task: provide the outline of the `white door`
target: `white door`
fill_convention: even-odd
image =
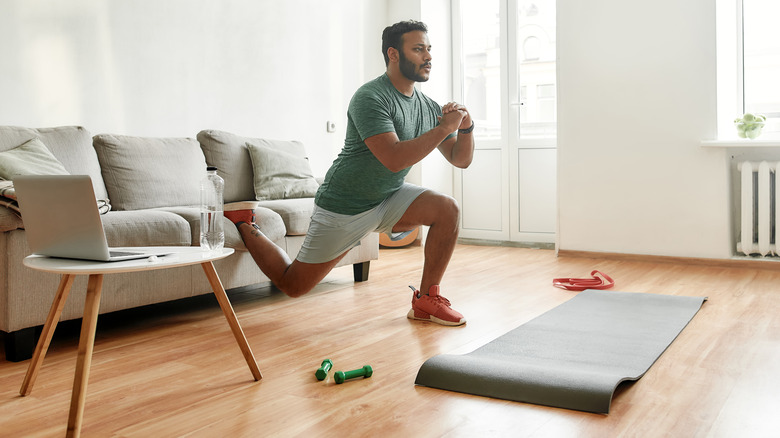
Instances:
[[[460,237],[465,238],[506,241],[554,243],[556,227],[556,78],[555,65],[555,0],[456,0],[453,5],[455,94],[468,107],[476,125],[475,134],[476,149],[473,163],[468,169],[456,171],[454,193],[461,206],[462,214]]]

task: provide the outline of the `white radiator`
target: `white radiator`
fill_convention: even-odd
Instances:
[[[780,180],[777,176],[777,170],[780,166],[780,162],[768,161],[745,161],[737,164],[740,177],[740,216],[741,220],[739,241],[737,243],[737,252],[747,255],[754,255],[759,254],[763,256],[779,254],[776,237],[777,222],[780,217],[780,205],[776,201]]]

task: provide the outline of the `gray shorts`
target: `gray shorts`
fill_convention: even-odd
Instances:
[[[405,183],[402,187],[373,209],[356,215],[346,215],[334,213],[316,206],[311,221],[304,243],[297,256],[298,261],[306,263],[323,263],[333,260],[349,250],[359,245],[361,240],[373,232],[380,232],[389,233],[415,199],[427,189],[416,185]]]

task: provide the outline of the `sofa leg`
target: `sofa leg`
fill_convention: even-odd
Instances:
[[[354,264],[353,265],[354,281],[357,282],[368,281],[370,261],[360,263]]]
[[[4,333],[5,343],[5,356],[7,361],[14,362],[20,362],[31,358],[34,351],[41,328],[39,325],[38,327],[30,327],[12,332],[8,333]]]

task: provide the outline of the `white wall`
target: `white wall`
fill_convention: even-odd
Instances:
[[[725,151],[700,147],[699,140],[716,138],[716,103],[715,8],[711,0],[661,0],[650,2],[615,0],[558,0],[558,67],[559,101],[558,125],[559,249],[640,254],[716,258],[727,258],[731,256],[730,213],[727,158]]]
[[[323,175],[343,145],[348,100],[361,84],[385,71],[381,53],[381,30],[386,26],[387,2],[376,0],[287,0],[145,0],[123,1],[87,0],[0,0],[0,124],[34,127],[84,125],[90,132],[148,136],[194,137],[201,129],[221,129],[248,136],[301,140],[306,144],[315,174]],[[336,121],[337,132],[326,133],[326,121]]]

